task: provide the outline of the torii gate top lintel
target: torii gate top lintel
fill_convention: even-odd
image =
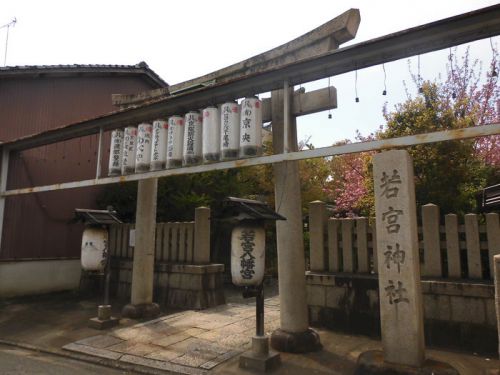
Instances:
[[[346,47],[322,53],[318,55],[264,70],[233,78],[228,81],[198,88],[185,92],[150,101],[145,104],[118,111],[107,115],[6,142],[2,146],[11,150],[23,150],[82,136],[99,133],[101,129],[106,131],[158,117],[178,113],[185,109],[200,108],[215,101],[219,102],[262,92],[266,92],[282,88],[285,80],[289,82],[290,86],[344,73],[395,60],[454,46],[500,34],[500,3],[492,6],[416,27]]]
[[[202,76],[170,86],[166,89],[160,89],[143,92],[136,94],[112,94],[112,103],[117,106],[127,106],[141,104],[156,98],[164,98],[171,94],[177,94],[216,84],[221,84],[254,73],[264,71],[318,55],[336,49],[339,45],[351,40],[355,37],[360,23],[360,13],[358,9],[350,9],[320,26],[293,40],[255,56]]]

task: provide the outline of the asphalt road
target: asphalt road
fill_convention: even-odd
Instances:
[[[94,374],[117,375],[134,374],[136,373],[114,369],[74,360],[68,358],[30,351],[9,346],[0,345],[0,375],[66,375],[70,374],[73,375]]]

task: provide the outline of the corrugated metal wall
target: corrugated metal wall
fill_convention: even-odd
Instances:
[[[111,93],[134,93],[154,88],[139,76],[95,77],[81,76],[59,78],[53,77],[26,78],[18,78],[0,79],[0,140],[4,141],[39,132],[103,114],[115,110],[111,103]],[[7,198],[6,205],[0,260],[79,257],[82,225],[68,222],[73,218],[73,208],[95,208],[95,199],[101,188],[86,188],[34,194]],[[92,178],[95,176],[98,136],[94,135],[25,151],[19,154],[12,155],[9,168],[8,188],[23,187]],[[105,134],[103,146],[103,174],[107,174],[107,167],[109,151],[109,134]]]

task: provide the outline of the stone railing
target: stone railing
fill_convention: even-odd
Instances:
[[[195,210],[195,221],[191,222],[177,222],[157,223],[155,233],[155,258],[156,262],[164,262],[182,264],[206,264],[210,262],[210,208],[200,207]],[[134,224],[111,225],[109,237],[109,247],[111,256],[116,259],[132,259],[135,242],[135,228]]]
[[[472,214],[464,214],[464,224],[459,224],[458,215],[450,214],[444,216],[444,225],[440,224],[439,208],[435,205],[429,204],[422,207],[422,224],[419,228],[419,244],[421,259],[421,276],[435,278],[486,280],[493,278],[493,256],[500,253],[500,234],[499,215],[495,213],[484,214],[484,224],[480,224],[480,215]],[[316,272],[348,272],[366,274],[376,274],[378,269],[375,225],[368,218],[351,218],[339,219],[326,217],[326,203],[317,201],[310,204],[309,226],[310,238],[310,270]]]
[[[189,222],[185,223],[157,223],[156,225],[155,260],[159,262],[193,263],[194,259],[194,222]],[[125,224],[121,225],[113,225],[109,230],[111,256],[115,258],[121,258],[123,259],[132,258],[134,246],[134,224]]]
[[[192,264],[194,261],[194,222],[169,222],[165,223],[157,223],[155,235],[155,260],[159,262],[166,262],[185,263]],[[110,229],[110,246],[111,256],[115,258],[127,259],[131,259],[133,255],[134,241],[134,234],[135,228],[134,224],[124,224],[122,225],[113,225]]]
[[[438,206],[425,204],[422,208],[422,224],[419,228],[419,240],[426,341],[430,344],[489,353],[497,350],[496,324],[494,298],[494,289],[491,279],[493,275],[493,255],[500,253],[500,234],[499,215],[494,213],[486,214],[483,222],[477,214],[465,214],[463,225],[459,223],[457,215],[445,215],[443,226],[440,222]],[[310,242],[310,271],[306,272],[309,312],[311,323],[355,333],[380,335],[377,247],[374,223],[366,218],[338,219],[327,217],[325,203],[317,201],[310,204],[309,226]]]
[[[205,207],[195,209],[195,222],[179,222],[157,223],[155,234],[155,253],[154,300],[161,305],[178,308],[202,309],[224,303],[223,284],[223,278],[224,264],[210,264],[210,209]],[[129,298],[131,288],[133,252],[135,244],[134,224],[113,225],[110,229],[109,246],[112,262],[112,286],[118,297]]]

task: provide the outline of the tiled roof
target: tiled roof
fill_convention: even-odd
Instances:
[[[0,78],[5,77],[12,77],[20,75],[31,75],[38,76],[42,74],[55,75],[92,74],[144,74],[161,87],[166,87],[169,85],[144,62],[133,65],[108,65],[90,64],[52,65],[9,66],[5,67],[0,67]]]

